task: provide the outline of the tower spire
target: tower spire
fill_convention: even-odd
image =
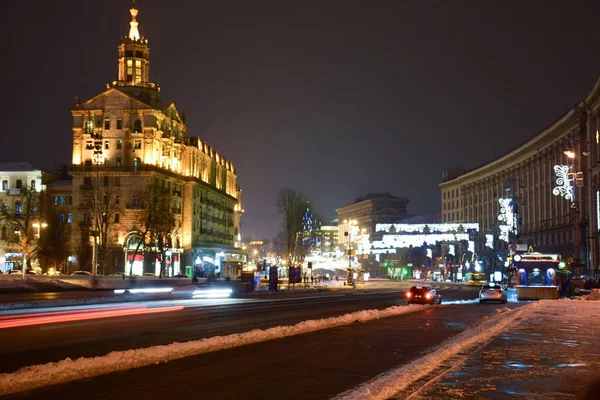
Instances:
[[[139,40],[140,36],[138,28],[138,23],[136,19],[138,12],[138,11],[136,7],[136,2],[137,1],[133,0],[132,9],[131,7],[130,11],[132,18],[130,25],[129,38],[133,40]]]

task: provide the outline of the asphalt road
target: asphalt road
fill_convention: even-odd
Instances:
[[[451,304],[443,306],[436,306],[424,311],[387,318],[362,324],[355,324],[183,359],[163,364],[110,374],[67,384],[44,388],[15,396],[11,398],[54,398],[71,399],[142,398],[263,399],[321,399],[330,398],[399,365],[410,361],[484,317],[496,313],[496,309],[506,305]],[[290,311],[290,304],[280,305],[271,301],[262,309],[254,306],[241,313],[234,307],[229,307],[227,322],[220,327],[206,328],[214,332],[232,330],[246,331],[249,326],[285,324],[306,319],[332,315],[363,308],[379,308],[406,303],[396,294],[380,293],[371,295],[345,295],[325,300],[294,300],[294,308]],[[455,286],[441,288],[445,299],[474,297],[477,288]],[[195,329],[203,325],[202,320],[198,320],[187,327]],[[173,336],[178,329],[166,329]],[[216,320],[216,325],[225,320]]]

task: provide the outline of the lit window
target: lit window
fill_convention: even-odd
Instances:
[[[3,180],[2,183],[2,190],[8,190],[8,180]]]
[[[121,157],[116,157],[116,166],[120,167],[121,165],[122,167],[122,161]]]
[[[121,150],[122,148],[122,140],[120,139],[118,139],[116,143],[116,148],[117,150]]]
[[[132,60],[127,60],[127,73],[128,77],[130,77],[134,74],[133,73],[132,69],[133,70],[132,66],[133,64]]]
[[[134,149],[141,149],[141,140],[135,140],[134,143]]]
[[[70,225],[72,222],[72,215],[73,214],[69,213],[67,219],[67,221]]]
[[[66,205],[66,196],[61,196],[61,205]]]
[[[16,216],[20,216],[22,212],[22,205],[21,201],[17,201],[15,204],[15,214]]]
[[[35,180],[31,180],[30,184],[30,188],[31,190],[35,190],[36,189],[36,185]]]
[[[109,148],[109,142],[110,144],[109,140],[106,140],[105,143],[104,148],[108,150]]]
[[[63,212],[60,216],[60,222],[63,223],[65,222],[65,215]]]
[[[136,60],[135,65],[136,63],[135,81],[136,83],[140,83],[141,81],[141,77],[142,73],[141,70],[141,62],[140,60]]]
[[[59,201],[59,196],[54,196],[53,199],[53,203],[55,206],[58,205]]]
[[[94,122],[91,120],[87,120],[85,126],[85,133],[89,134],[93,134],[94,126]]]

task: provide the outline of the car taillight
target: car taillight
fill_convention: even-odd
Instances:
[[[428,299],[431,299],[432,297],[433,296],[429,293],[427,293],[425,297]]]

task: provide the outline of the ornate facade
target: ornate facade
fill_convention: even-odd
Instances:
[[[502,236],[501,229],[503,214],[501,199],[510,199],[513,212],[508,241],[500,241],[500,248],[506,248],[508,242],[527,244],[537,251],[557,253],[565,257],[578,257],[588,266],[587,273],[598,272],[599,264],[598,237],[600,201],[600,138],[599,133],[600,79],[589,96],[577,106],[571,109],[550,126],[518,148],[494,161],[461,175],[449,177],[439,185],[441,192],[442,222],[478,222],[482,232]],[[560,188],[556,190],[558,177],[555,171],[554,166],[565,166],[571,175],[567,175],[562,197]],[[574,198],[564,197],[566,192],[572,193]]]
[[[118,79],[108,84],[106,90],[84,102],[77,100],[72,112],[73,149],[72,154],[73,197],[77,230],[72,236],[72,246],[75,250],[90,243],[90,232],[97,232],[94,211],[97,196],[99,205],[98,220],[111,224],[104,240],[115,250],[102,261],[105,273],[123,271],[126,258],[135,244],[130,239],[140,227],[140,216],[149,205],[149,191],[152,186],[162,187],[170,193],[173,212],[175,216],[175,227],[169,236],[170,256],[168,274],[185,273],[184,268],[194,266],[221,272],[220,266],[238,260],[240,241],[241,191],[237,183],[237,171],[232,163],[200,138],[189,136],[184,114],[180,113],[174,102],[163,99],[160,86],[151,82],[149,72],[150,65],[148,40],[139,34],[137,18],[138,11],[134,5],[132,9],[129,35],[122,38],[118,51]],[[136,272],[155,272],[152,263],[145,260],[145,266],[137,263]]]

